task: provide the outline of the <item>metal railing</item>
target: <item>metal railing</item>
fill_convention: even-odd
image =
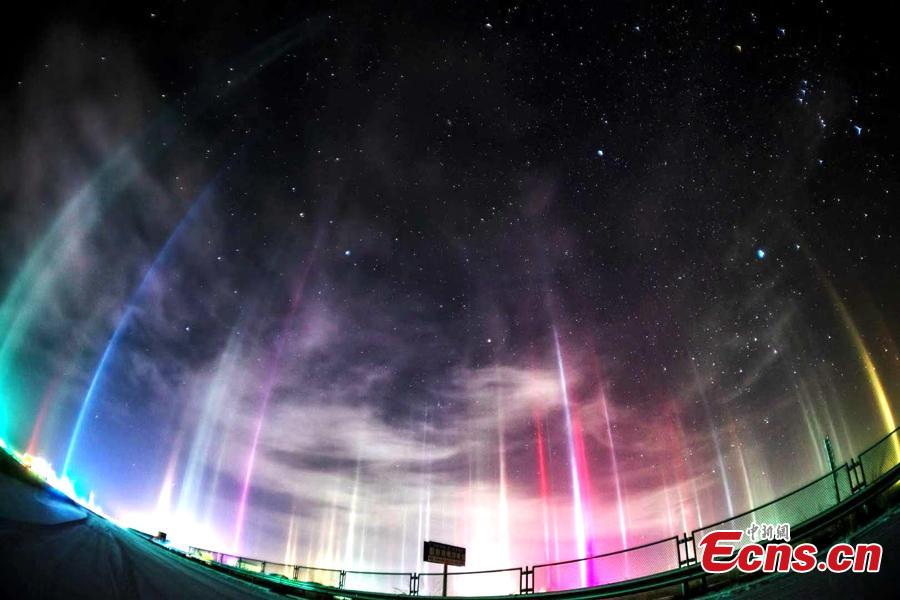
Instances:
[[[900,428],[897,428],[836,469],[784,495],[744,512],[676,536],[599,555],[530,566],[478,571],[448,572],[448,596],[462,596],[527,594],[539,591],[561,591],[572,589],[570,581],[580,582],[582,587],[610,585],[672,573],[696,565],[699,542],[707,533],[719,529],[744,530],[753,523],[789,523],[792,529],[810,522],[855,497],[859,492],[897,469],[900,462]],[[419,595],[441,595],[443,572],[410,573],[406,572],[359,571],[284,564],[236,556],[192,547],[188,553],[192,557],[280,581],[315,583],[325,586],[362,592]]]

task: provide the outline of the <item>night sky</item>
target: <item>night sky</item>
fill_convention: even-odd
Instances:
[[[171,2],[138,8],[23,7],[34,14],[4,21],[0,87],[0,437],[53,463],[111,514],[186,543],[289,563],[420,571],[422,539],[467,546],[469,568],[494,568],[585,556],[678,534],[775,497],[828,471],[821,440],[829,435],[842,463],[895,427],[900,391],[897,176],[900,102],[894,26],[873,4],[826,2],[764,4],[608,2],[400,7]]]

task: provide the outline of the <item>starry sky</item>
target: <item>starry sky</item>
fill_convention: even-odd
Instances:
[[[874,6],[833,2],[749,3],[467,3],[389,8],[350,3],[162,3],[147,7],[25,6],[33,15],[5,22],[0,87],[0,437],[47,459],[112,514],[190,544],[288,562],[352,568],[421,570],[422,539],[467,546],[470,568],[516,566],[599,553],[675,535],[770,499],[827,472],[821,441],[829,435],[842,463],[895,427],[900,381],[897,211],[898,78],[888,18]]]

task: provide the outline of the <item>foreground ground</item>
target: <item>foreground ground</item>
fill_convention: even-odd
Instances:
[[[274,598],[278,596],[266,590],[216,572],[175,555],[90,513],[53,493],[22,481],[6,471],[0,474],[0,598],[197,598]]]

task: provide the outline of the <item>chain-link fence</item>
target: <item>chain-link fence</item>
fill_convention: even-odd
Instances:
[[[462,596],[505,595],[519,593],[522,568],[510,568],[498,570],[459,572],[449,572],[447,578],[447,595]],[[432,572],[418,574],[419,584],[418,593],[422,595],[439,596],[443,594],[443,572]]]
[[[225,553],[191,547],[189,550],[190,555],[208,562],[214,562],[228,566],[234,567],[238,567],[240,557],[235,555],[230,555]]]
[[[264,562],[261,571],[263,574],[284,577],[289,579],[293,579],[294,575],[295,566],[282,563],[270,562]]]
[[[679,553],[675,536],[643,545],[582,559],[577,559],[533,566],[533,592],[558,591],[582,587],[589,587],[614,583],[660,573],[678,568],[679,564]]]
[[[357,571],[346,571],[344,586],[347,589],[396,594],[410,594],[410,580],[413,574],[408,572],[379,572]]]
[[[296,566],[292,579],[299,581],[315,583],[332,587],[341,587],[342,581],[341,571],[337,569],[318,568],[307,566]]]
[[[892,432],[861,453],[859,459],[866,482],[872,482],[889,471],[900,462],[900,428]]]
[[[851,495],[851,484],[847,465],[843,465],[834,471],[823,476],[790,493],[740,514],[692,531],[693,545],[698,562],[703,553],[700,543],[705,535],[716,530],[747,530],[753,523],[778,524],[786,523],[793,527],[801,524],[831,508]],[[736,547],[754,541],[746,536],[741,541],[730,545]]]
[[[639,546],[590,557],[537,565],[485,571],[452,571],[447,573],[447,596],[506,595],[549,591],[559,591],[617,583],[674,571],[701,559],[697,554],[699,543],[706,534],[715,530],[745,530],[753,524],[788,524],[794,529],[844,502],[864,487],[900,467],[900,427],[862,452],[858,457],[807,484],[780,497],[742,513],[692,531],[690,536],[672,537]],[[204,561],[213,562],[270,577],[352,590],[429,596],[442,594],[444,574],[440,572],[416,573],[339,570],[269,562],[191,547],[188,554]]]

